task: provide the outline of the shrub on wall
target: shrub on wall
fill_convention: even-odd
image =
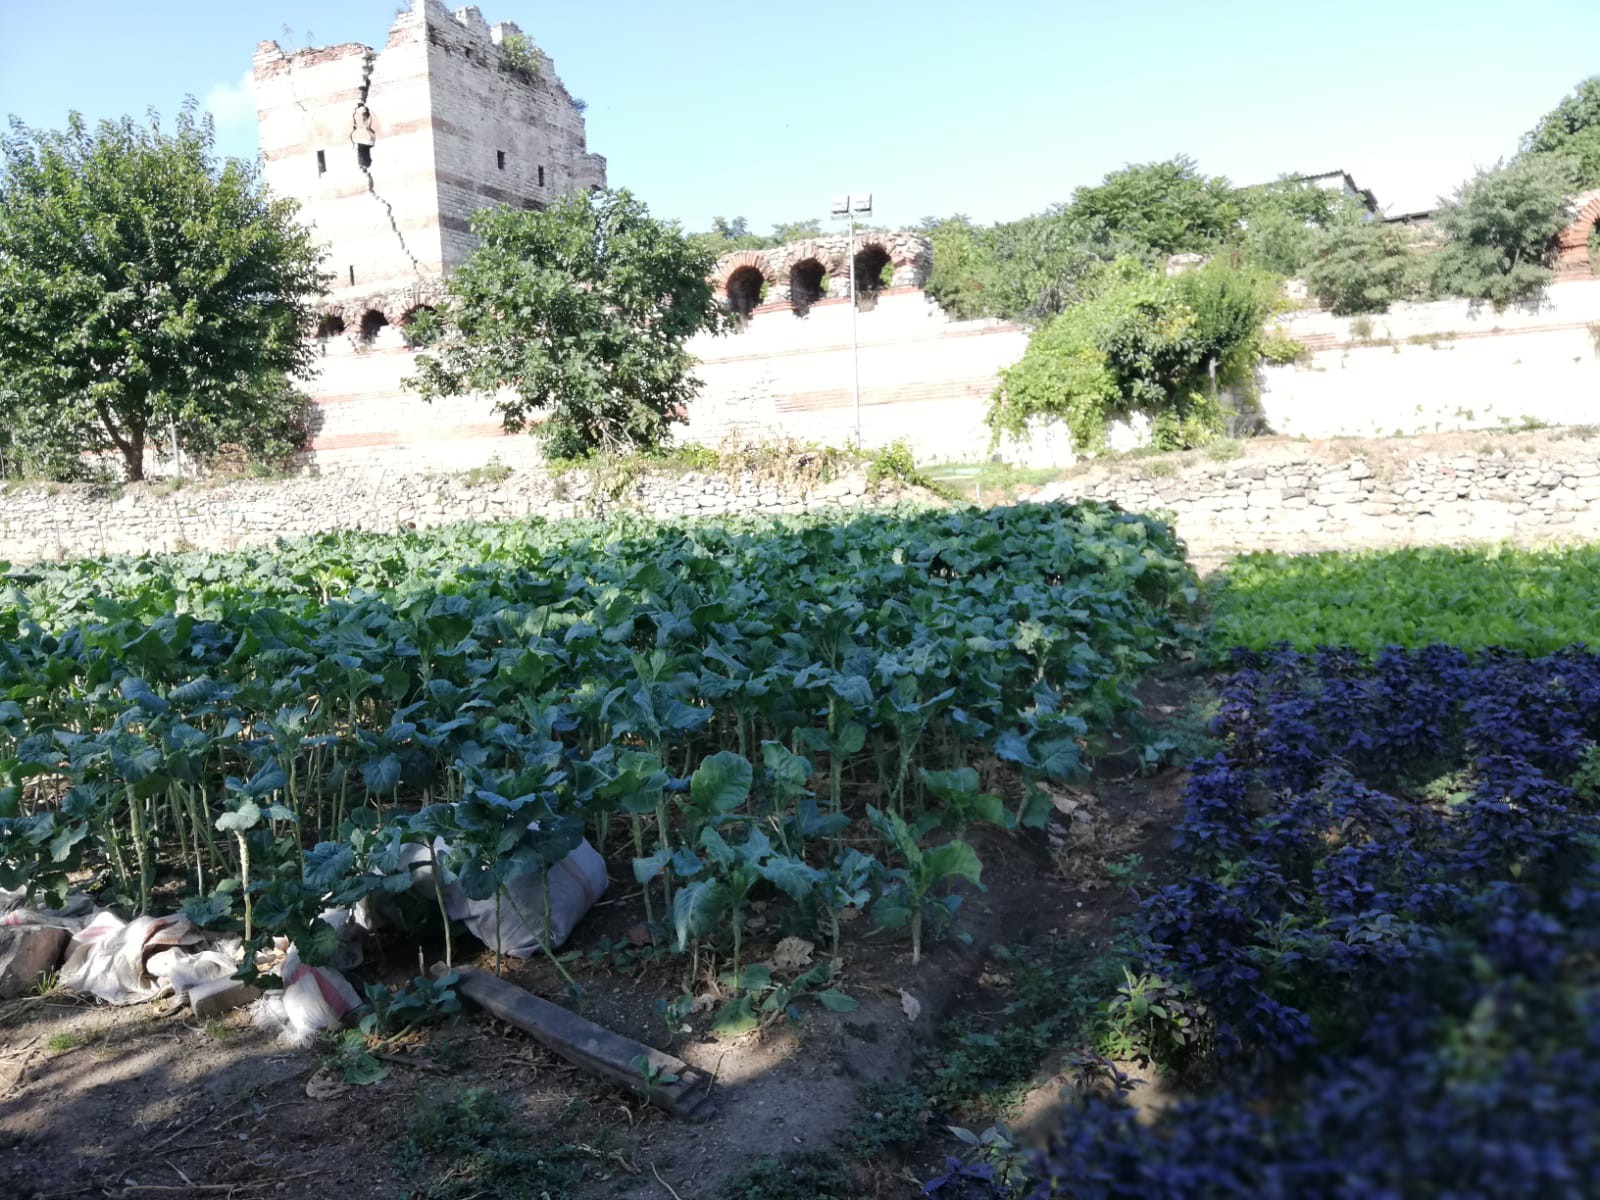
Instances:
[[[1304,274],[1307,287],[1320,305],[1338,315],[1386,312],[1391,304],[1417,296],[1421,290],[1420,267],[1407,234],[1400,227],[1350,216],[1335,222],[1318,236],[1313,257]]]
[[[505,36],[499,46],[501,69],[529,84],[540,76],[541,56],[538,47],[531,39],[520,33],[513,33]]]
[[[1140,413],[1150,420],[1154,445],[1167,450],[1203,445],[1219,431],[1223,415],[1214,395],[1217,387],[1249,382],[1260,351],[1262,324],[1275,307],[1276,282],[1271,276],[1221,261],[1184,276],[1170,278],[1133,260],[1122,260],[1102,274],[1087,300],[1070,308],[1035,333],[1022,360],[1004,373],[991,401],[987,419],[995,434],[1027,435],[1030,420],[1055,418],[1066,426],[1079,453],[1102,450],[1110,421]]]

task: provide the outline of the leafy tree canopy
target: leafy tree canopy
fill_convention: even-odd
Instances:
[[[269,198],[253,165],[216,159],[210,122],[196,120],[192,101],[181,111],[172,134],[164,133],[153,113],[145,125],[126,118],[91,128],[75,113],[64,132],[33,131],[14,119],[0,141],[0,373],[0,419],[34,449],[21,457],[59,470],[85,452],[118,452],[129,480],[143,479],[146,443],[174,425],[187,452],[202,457],[235,440],[262,454],[288,450],[299,435],[303,402],[285,381],[310,370],[311,351],[302,337],[322,282],[311,237],[295,220],[293,203]]]
[[[1351,215],[1336,221],[1314,239],[1311,260],[1304,273],[1309,291],[1320,305],[1339,315],[1386,312],[1392,303],[1416,297],[1423,290],[1422,266],[1413,250],[1411,236],[1400,227]]]
[[[1448,239],[1433,261],[1434,292],[1488,302],[1497,308],[1541,295],[1554,274],[1550,268],[1556,235],[1568,224],[1567,200],[1572,187],[1569,166],[1557,156],[1531,155],[1477,174],[1458,189],[1454,197],[1438,210],[1435,222]]]
[[[1234,239],[1246,257],[1262,268],[1290,278],[1301,274],[1316,256],[1320,232],[1341,220],[1364,221],[1367,213],[1360,201],[1301,180],[1285,180],[1240,190],[1237,196],[1243,219]]]
[[[1193,251],[1205,251],[1225,240],[1236,228],[1242,211],[1236,190],[1225,177],[1203,175],[1193,160],[1181,155],[1167,161],[1133,165],[1107,175],[1100,185],[1075,190],[1070,210],[1073,221],[1084,233],[1097,238],[1123,238],[1157,256]]]
[[[660,446],[697,390],[685,341],[701,330],[719,331],[724,321],[707,278],[715,257],[672,225],[651,218],[645,206],[625,190],[572,195],[544,212],[501,208],[478,213],[472,223],[480,244],[450,278],[448,304],[418,319],[417,337],[432,349],[420,356],[411,383],[425,399],[475,392],[493,394],[507,430],[518,431],[536,423],[551,458],[579,457],[594,451],[623,451]]]
[[[1571,184],[1576,191],[1600,186],[1600,74],[1582,82],[1532,129],[1524,138],[1524,150],[1531,154],[1548,154],[1566,160],[1572,173]]]
[[[823,233],[820,219],[776,223],[770,236],[753,232],[747,219],[742,216],[729,219],[719,216],[714,218],[711,230],[690,235],[691,240],[698,246],[710,252],[714,258],[740,250],[753,249],[766,249],[819,236]]]

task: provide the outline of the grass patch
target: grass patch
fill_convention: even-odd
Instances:
[[[46,1040],[44,1048],[48,1054],[59,1054],[74,1050],[88,1043],[89,1037],[84,1032],[73,1030],[65,1030],[52,1035]]]
[[[715,1194],[718,1200],[859,1200],[861,1193],[836,1159],[826,1154],[814,1152],[796,1152],[759,1160],[744,1171],[727,1179]]]
[[[1121,978],[1121,957],[1115,953],[1094,953],[1069,941],[1054,941],[1041,948],[997,946],[995,975],[1006,1002],[998,1021],[981,1021],[964,1014],[944,1023],[935,1045],[923,1051],[910,1080],[870,1085],[862,1090],[849,1134],[850,1150],[865,1161],[913,1151],[928,1138],[936,1114],[942,1124],[954,1120],[974,1127],[1003,1117],[1024,1097],[1042,1071],[1054,1069],[1059,1052],[1075,1048],[1097,1050],[1106,1037],[1106,1004]]]
[[[908,1080],[868,1084],[857,1095],[857,1113],[848,1133],[850,1148],[858,1157],[869,1161],[915,1149],[927,1135],[931,1110],[929,1098],[921,1086]]]
[[[1220,655],[1235,645],[1259,649],[1286,642],[1303,651],[1327,645],[1347,645],[1369,653],[1388,645],[1418,647],[1441,641],[1470,651],[1496,646],[1542,655],[1576,642],[1596,641],[1595,611],[1600,610],[1600,545],[1533,551],[1510,547],[1432,548],[1295,555],[1264,553],[1241,556],[1212,577],[1212,645]]]
[[[420,1101],[416,1116],[394,1155],[396,1173],[410,1182],[409,1196],[422,1200],[520,1200],[531,1196],[543,1200],[561,1200],[572,1195],[582,1173],[575,1150],[542,1142],[526,1126],[503,1098],[485,1089],[471,1088]]]
[[[994,462],[935,464],[922,468],[922,474],[963,500],[987,504],[1000,504],[1016,500],[1018,489],[1035,487],[1070,476],[1070,470],[1057,467],[1023,467]]]

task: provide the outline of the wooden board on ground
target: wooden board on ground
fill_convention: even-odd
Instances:
[[[501,1020],[511,1024],[572,1063],[622,1084],[673,1115],[690,1120],[704,1120],[715,1112],[710,1095],[712,1080],[680,1059],[620,1035],[483,970],[463,967],[456,968],[460,976],[458,992]],[[655,1080],[677,1077],[671,1082],[649,1082],[635,1061],[644,1056]]]

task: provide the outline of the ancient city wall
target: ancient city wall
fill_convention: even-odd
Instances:
[[[1516,426],[1531,421],[1549,424],[1583,424],[1600,421],[1600,279],[1586,278],[1557,283],[1538,304],[1513,306],[1502,312],[1458,300],[1395,305],[1388,313],[1362,317],[1336,317],[1324,311],[1306,310],[1280,321],[1283,331],[1312,352],[1304,362],[1261,371],[1261,409],[1274,432],[1295,437],[1380,436]]]
[[[1013,464],[1068,466],[1076,459],[1061,429],[1040,429],[1031,440],[992,447],[983,414],[1000,372],[1023,355],[1030,335],[1025,328],[994,320],[952,322],[919,289],[886,292],[855,321],[859,352],[853,355],[849,302],[824,301],[802,318],[787,310],[756,314],[741,333],[691,342],[703,388],[679,437],[715,446],[731,431],[748,439],[783,438],[843,446],[856,437],[855,378],[860,377],[860,438],[870,448],[905,438],[923,462],[968,461],[999,454]],[[1366,321],[1309,310],[1286,317],[1282,328],[1310,351],[1306,362],[1261,371],[1261,407],[1272,430],[1297,437],[1362,437],[1517,428],[1529,423],[1577,425],[1600,421],[1600,280],[1576,280],[1555,285],[1543,305],[1497,312],[1457,302],[1405,305]],[[369,343],[352,331],[324,340],[319,377],[308,386],[320,406],[311,460],[324,467],[382,463],[394,469],[466,469],[497,456],[508,463],[535,465],[538,451],[525,437],[503,437],[490,398],[466,397],[426,404],[402,387],[413,361],[399,329],[387,328]],[[1119,450],[1138,441],[1131,431],[1122,431]]]
[[[285,52],[275,41],[260,42],[253,57],[264,175],[275,193],[298,201],[302,217],[329,251],[323,265],[332,280],[323,308],[355,334],[364,315],[378,313],[391,325],[401,324],[411,307],[437,300],[444,272],[464,260],[473,243],[468,222],[475,211],[500,205],[542,207],[563,195],[605,184],[605,159],[587,152],[584,113],[555,73],[553,60],[530,43],[531,70],[508,71],[499,47],[522,33],[513,23],[490,26],[475,6],[452,13],[438,0],[413,0],[399,10],[381,50],[355,43]]]

